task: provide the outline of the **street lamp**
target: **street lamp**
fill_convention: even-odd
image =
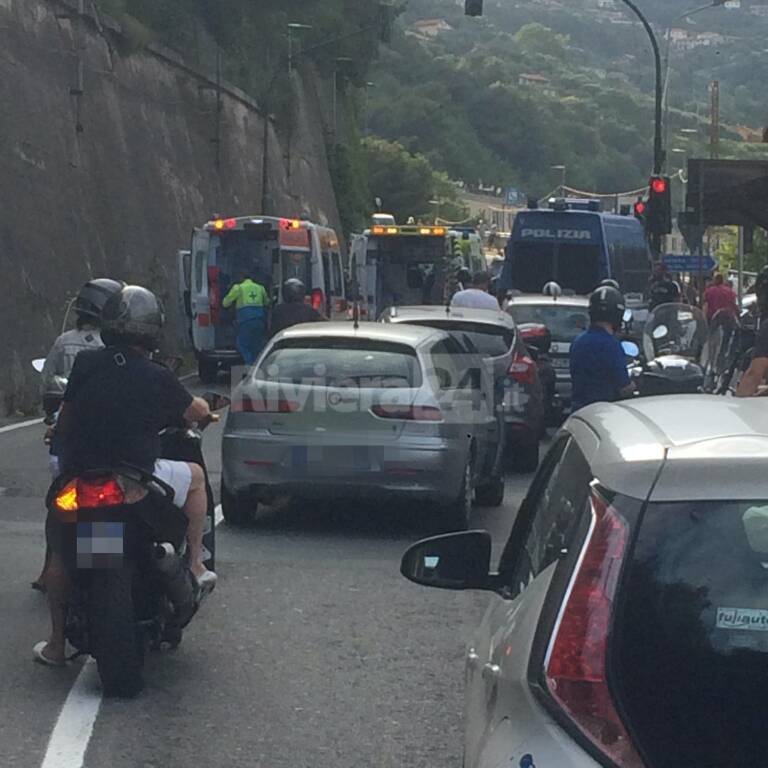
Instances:
[[[566,172],[567,168],[566,165],[561,164],[550,166],[551,170],[557,170],[561,171],[561,178],[560,193],[561,197],[565,197],[566,185]]]
[[[293,69],[293,34],[295,30],[296,32],[313,29],[311,25],[299,23],[287,23],[288,35],[288,71],[290,77]]]

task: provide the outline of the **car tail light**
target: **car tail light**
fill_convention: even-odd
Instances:
[[[104,507],[116,506],[124,503],[124,493],[118,482],[112,476],[94,479],[78,478],[70,482],[59,491],[55,499],[55,504],[60,513],[73,513],[81,509],[90,509]]]
[[[521,385],[530,385],[536,382],[536,364],[530,356],[516,352],[508,370],[508,376]]]
[[[421,405],[414,406],[390,404],[379,404],[372,406],[371,411],[378,418],[417,421],[437,422],[442,421],[443,417],[441,409],[435,406]]]
[[[252,398],[248,396],[242,396],[233,399],[230,409],[233,413],[296,413],[299,409],[299,404],[281,397],[279,398]]]
[[[217,266],[209,266],[208,270],[210,323],[215,326],[219,324],[221,303],[220,278],[221,269]]]
[[[594,490],[591,501],[593,518],[588,540],[571,581],[545,661],[546,684],[554,700],[595,747],[622,768],[642,768],[643,764],[618,713],[609,688],[606,675],[607,640],[611,625],[614,598],[622,563],[627,547],[629,527],[623,516]]]
[[[325,302],[325,297],[323,292],[320,288],[316,288],[311,291],[310,301],[312,308],[316,311],[321,311],[324,306]]]

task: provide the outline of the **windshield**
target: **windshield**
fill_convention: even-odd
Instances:
[[[768,698],[765,693],[768,664],[768,500],[651,503],[644,514],[620,597],[619,623],[614,651],[616,684],[634,729],[654,768],[691,766],[764,765],[768,744]]]
[[[456,333],[468,337],[479,353],[486,357],[499,357],[507,354],[514,343],[515,335],[512,329],[484,324],[453,321],[416,321],[409,324],[431,327]]]
[[[583,307],[553,304],[537,305],[518,304],[513,302],[507,309],[518,325],[529,323],[544,324],[550,332],[553,342],[570,343],[581,333],[588,328],[590,323],[588,309]]]
[[[316,341],[301,339],[282,342],[271,351],[254,373],[256,380],[329,387],[398,388],[418,388],[422,382],[421,368],[415,350],[405,345],[353,339],[325,339]]]
[[[573,290],[577,294],[586,294],[593,290],[600,278],[600,247],[595,245],[573,244],[562,242],[515,242],[512,251],[512,288],[529,293],[539,293],[547,282],[555,280],[564,288]]]
[[[683,304],[675,303],[660,305],[649,315],[643,330],[643,347],[645,356],[649,361],[664,355],[674,354],[698,360],[707,340],[707,323],[700,309]]]

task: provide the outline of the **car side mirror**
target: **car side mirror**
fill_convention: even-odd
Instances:
[[[417,584],[443,589],[458,590],[476,589],[487,590],[494,590],[494,578],[490,571],[492,544],[491,535],[486,531],[470,531],[443,535],[423,540],[410,547],[403,556],[401,563],[401,574],[407,579]]]

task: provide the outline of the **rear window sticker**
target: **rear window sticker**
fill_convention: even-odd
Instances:
[[[768,610],[745,608],[723,607],[718,607],[717,612],[716,628],[730,630],[747,630],[768,632]]]

